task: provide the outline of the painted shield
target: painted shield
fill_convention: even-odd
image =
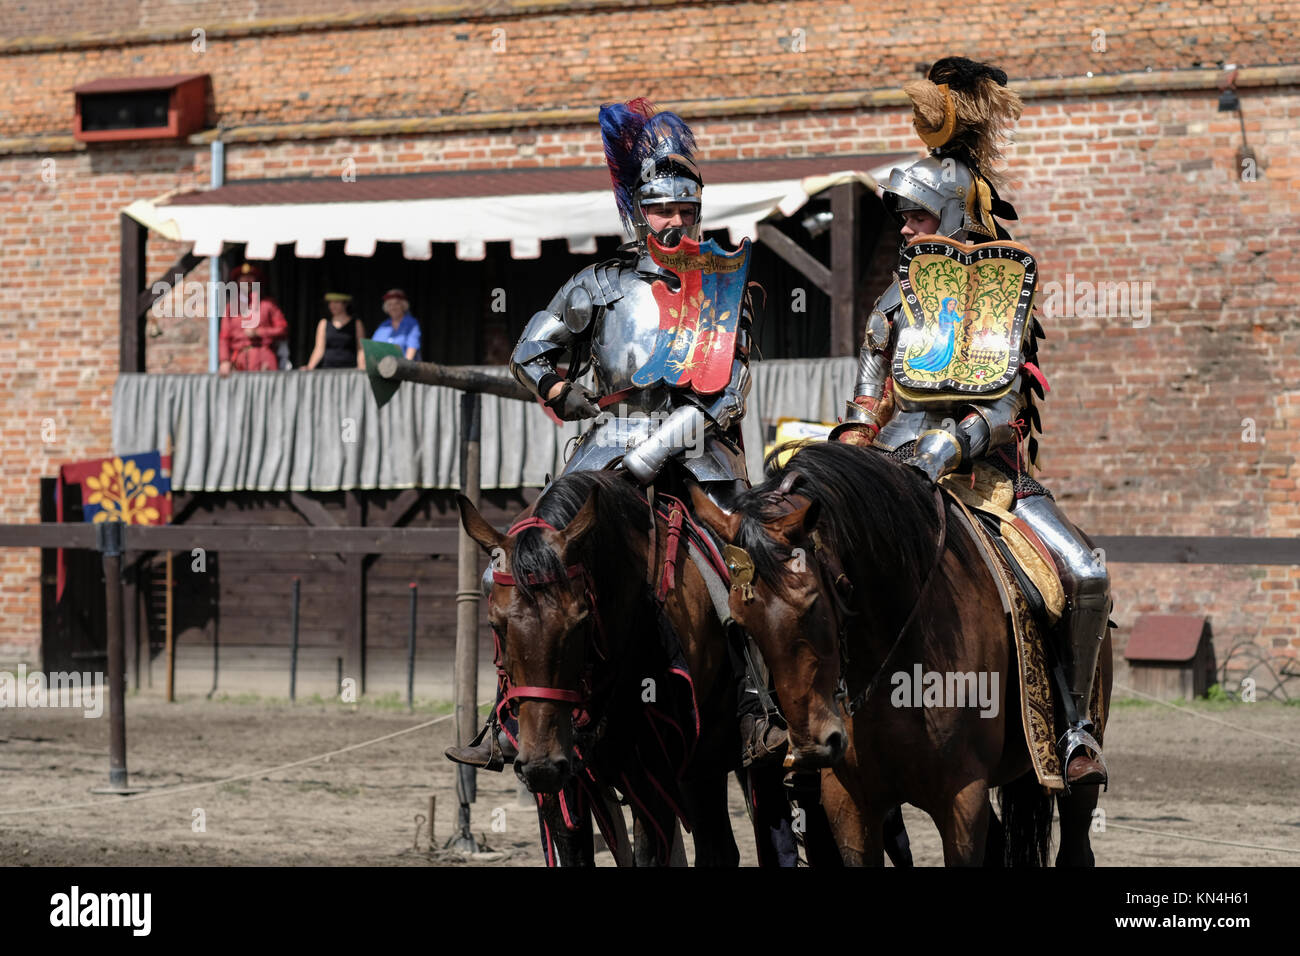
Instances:
[[[1020,368],[1022,344],[1037,280],[1036,260],[1026,246],[1011,241],[969,245],[930,235],[913,241],[903,250],[898,271],[905,322],[894,353],[893,378],[902,395],[915,400],[938,400],[971,395],[990,396],[1006,391]]]
[[[679,288],[674,293],[663,280],[653,281],[651,289],[660,311],[659,331],[650,359],[631,377],[634,385],[647,388],[661,382],[671,386],[689,388],[703,396],[718,392],[729,383],[737,331],[750,263],[751,242],[744,238],[739,249],[728,254],[712,238],[700,243],[685,237],[674,247],[663,247],[651,236],[647,238],[650,256],[656,263],[680,277]]]

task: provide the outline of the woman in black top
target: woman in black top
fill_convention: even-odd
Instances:
[[[351,296],[343,293],[326,293],[325,298],[331,313],[330,318],[320,320],[317,330],[315,346],[306,368],[365,368],[364,354],[360,343],[366,334],[362,322],[351,315]]]

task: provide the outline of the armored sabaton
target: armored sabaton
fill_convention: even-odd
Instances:
[[[1033,313],[1036,264],[1025,246],[1007,241],[968,245],[933,236],[915,239],[903,250],[896,281],[877,303],[868,320],[854,396],[882,399],[887,381],[892,382],[893,417],[881,423],[878,411],[848,402],[848,419],[869,422],[881,429],[873,444],[925,473],[933,481],[983,460],[1012,479],[1016,491],[1012,514],[1027,523],[1052,554],[1068,601],[1061,625],[1067,670],[1065,707],[1069,728],[1061,744],[1064,766],[1081,746],[1100,754],[1087,713],[1100,646],[1107,633],[1110,604],[1108,575],[1081,533],[1058,508],[1050,492],[1020,467],[1019,442],[1039,420],[1026,386],[1041,396],[1043,379],[1036,365],[1036,339],[1043,334]],[[954,269],[965,269],[967,285],[943,285]],[[988,300],[1006,303],[1001,310],[987,306]],[[991,300],[977,293],[988,288]]]
[[[656,262],[646,244],[633,242],[621,247],[618,257],[587,267],[570,279],[554,296],[547,308],[532,316],[511,358],[511,371],[522,384],[541,396],[557,381],[556,364],[567,353],[573,370],[589,362],[600,411],[567,462],[563,472],[607,468],[617,460],[643,484],[648,484],[670,458],[677,457],[713,501],[729,510],[734,494],[747,485],[746,465],[737,440],[750,386],[748,359],[752,323],[747,295],[742,299],[734,339],[724,336],[718,341],[732,349],[729,377],[719,392],[701,395],[690,387],[677,387],[646,373],[662,350],[664,339],[660,306],[651,290],[654,282],[663,282],[670,292],[680,291],[679,276]]]

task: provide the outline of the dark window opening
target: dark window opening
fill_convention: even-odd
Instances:
[[[162,128],[167,127],[170,90],[150,90],[146,91],[84,95],[81,108],[82,128],[84,132],[115,130]]]

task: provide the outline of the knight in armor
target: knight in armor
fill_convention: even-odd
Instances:
[[[599,118],[617,205],[624,226],[635,238],[619,247],[616,257],[586,267],[563,284],[544,309],[531,317],[509,361],[513,375],[562,420],[593,420],[566,463],[564,472],[622,467],[644,487],[658,480],[672,461],[675,479],[695,481],[717,505],[730,512],[736,494],[749,486],[739,430],[750,388],[751,313],[744,280],[748,269],[748,240],[738,254],[728,255],[700,243],[702,177],[694,160],[695,138],[686,123],[673,112],[655,110],[645,99],[602,106]],[[715,276],[732,270],[731,292],[741,291],[733,314],[701,313],[685,337],[681,327],[664,329],[653,286],[662,283],[660,294],[681,294],[681,273],[666,266],[705,258],[716,267]],[[733,668],[737,671],[744,764],[780,755],[787,734],[761,704],[749,673],[733,648]],[[498,769],[509,755],[501,752],[510,745],[504,734],[482,734],[468,747],[449,747],[446,755],[454,761]],[[578,382],[589,367],[593,389]],[[491,567],[484,575],[485,594],[490,589]]]
[[[1100,646],[1107,633],[1110,605],[1108,576],[1081,532],[1063,515],[1049,490],[1032,478],[1019,451],[1027,442],[1029,466],[1036,460],[1037,442],[1029,432],[1040,427],[1033,396],[1042,397],[1046,383],[1037,365],[1037,339],[1043,337],[1042,327],[1031,314],[1020,348],[1019,371],[1008,390],[989,402],[955,394],[950,400],[915,401],[894,385],[895,349],[906,320],[897,277],[869,313],[854,394],[842,423],[832,433],[832,440],[877,447],[936,482],[954,472],[967,473],[977,460],[989,464],[1011,480],[1015,498],[1011,514],[1025,522],[1052,554],[1067,600],[1058,630],[1062,668],[1058,675],[1067,726],[1059,744],[1068,785],[1107,783],[1106,769],[1088,712]],[[1016,211],[995,190],[1004,181],[997,173],[1005,134],[1023,108],[1003,71],[959,56],[934,62],[926,78],[903,87],[914,106],[914,125],[931,154],[907,166],[893,169],[880,197],[887,209],[900,223],[904,244],[921,235],[938,235],[971,245],[1012,238],[996,218],[1015,221]],[[912,368],[943,368],[951,354],[952,341],[941,342],[942,331],[919,367],[911,358]]]

